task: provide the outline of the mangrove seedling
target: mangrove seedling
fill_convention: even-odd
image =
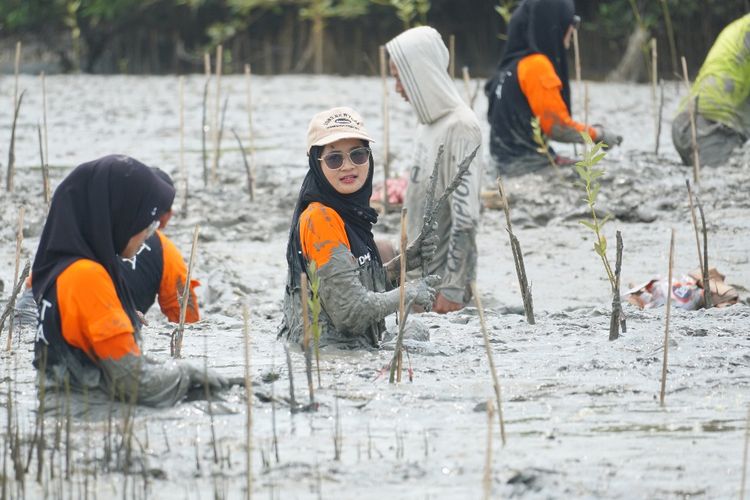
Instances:
[[[538,145],[537,152],[545,155],[551,165],[559,174],[559,170],[551,154],[546,140],[542,132],[540,122],[537,116],[531,118],[532,135],[534,142]]]
[[[318,385],[320,389],[322,387],[320,374],[319,351],[320,336],[321,332],[320,327],[320,320],[321,302],[319,293],[320,285],[320,279],[317,273],[317,268],[316,264],[313,260],[308,267],[308,274],[311,294],[308,303],[312,318],[312,328]]]

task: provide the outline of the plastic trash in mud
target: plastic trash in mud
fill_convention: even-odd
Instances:
[[[671,294],[674,306],[686,310],[696,310],[704,307],[704,294],[702,272],[698,269],[681,278],[672,281]],[[633,287],[624,294],[624,298],[630,303],[642,309],[656,308],[665,304],[668,291],[667,279],[659,277]],[[709,282],[714,307],[723,307],[736,304],[739,298],[738,292],[731,286],[725,283],[725,276],[714,268],[710,268],[709,273]]]
[[[388,201],[391,206],[401,206],[404,202],[408,181],[406,177],[402,176],[397,178],[391,178],[387,179],[387,185]],[[382,206],[383,200],[383,183],[379,183],[373,186],[373,193],[371,197],[371,203],[376,208]]]

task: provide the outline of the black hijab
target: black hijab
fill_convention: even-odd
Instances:
[[[509,65],[526,56],[535,53],[541,53],[548,57],[552,63],[558,76],[562,82],[562,96],[570,114],[572,113],[567,55],[563,40],[568,28],[574,21],[575,9],[573,0],[524,0],[514,12],[509,23],[508,39],[496,74],[487,84],[485,88],[486,95],[490,96],[494,93],[499,77]]]
[[[372,154],[370,157],[368,174],[365,184],[356,192],[349,194],[338,193],[324,176],[319,158],[323,150],[323,146],[313,146],[310,150],[308,162],[309,168],[301,187],[296,206],[292,217],[287,247],[287,261],[291,276],[292,284],[298,284],[300,273],[307,268],[302,252],[299,234],[299,217],[311,202],[318,202],[336,211],[343,220],[352,252],[356,256],[361,256],[369,252],[373,260],[378,264],[383,265],[372,235],[372,225],[376,223],[378,218],[377,211],[370,207],[374,169]]]
[[[98,262],[105,268],[112,279],[123,307],[133,323],[137,325],[133,301],[119,273],[118,254],[124,250],[130,238],[146,228],[170,207],[175,195],[175,190],[155,174],[152,169],[127,156],[111,155],[78,166],[61,183],[55,191],[33,265],[32,284],[34,296],[38,303],[60,273],[76,260],[84,258]]]

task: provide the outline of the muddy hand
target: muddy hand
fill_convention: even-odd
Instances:
[[[200,369],[186,362],[183,366],[184,366],[190,377],[190,386],[204,386],[208,385],[211,390],[221,390],[229,387],[228,380],[213,369]]]
[[[439,238],[437,231],[437,223],[435,220],[429,227],[425,226],[422,230],[417,238],[408,246],[406,251],[407,265],[408,270],[414,269],[420,266],[425,262],[431,261],[437,249]]]
[[[597,142],[601,141],[605,143],[610,148],[618,146],[622,143],[623,137],[599,124],[593,126],[597,134]]]
[[[436,292],[435,288],[441,281],[441,277],[436,275],[431,275],[409,283],[407,285],[408,301],[413,301],[415,305],[422,307],[425,311],[429,311],[431,308],[436,296]]]

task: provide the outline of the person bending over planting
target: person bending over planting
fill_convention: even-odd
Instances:
[[[439,33],[431,27],[418,27],[406,31],[387,43],[386,48],[389,54],[391,74],[396,78],[396,91],[411,104],[419,120],[414,140],[415,146],[405,204],[408,209],[408,235],[411,240],[420,233],[425,215],[425,205],[432,187],[430,180],[441,144],[445,150],[438,166],[434,197],[439,197],[456,175],[459,164],[481,144],[481,132],[479,123],[473,111],[464,103],[448,73],[449,53]],[[433,312],[444,313],[460,309],[471,300],[470,284],[476,277],[477,254],[476,235],[480,212],[480,192],[482,169],[478,153],[460,184],[437,214],[439,240],[435,256],[427,267],[428,273],[442,276]]]
[[[62,182],[55,191],[33,264],[33,294],[38,307],[38,322],[36,334],[34,363],[48,390],[68,386],[75,391],[102,392],[110,397],[151,406],[168,406],[180,401],[191,387],[209,385],[217,390],[225,385],[224,379],[212,371],[195,367],[186,362],[169,361],[162,363],[144,359],[139,347],[141,324],[132,295],[123,278],[121,258],[132,259],[144,242],[160,225],[160,218],[172,205],[175,189],[157,176],[152,169],[127,156],[107,156],[77,167]]]
[[[187,276],[187,267],[183,258],[176,246],[161,230],[165,228],[172,215],[171,205],[168,210],[159,217],[159,228],[143,244],[134,257],[125,259],[119,259],[123,279],[132,296],[137,311],[145,315],[158,298],[160,309],[170,322],[179,323],[180,301]],[[31,276],[27,281],[25,291],[20,297],[15,310],[17,320],[24,324],[36,324],[37,307],[32,294]],[[191,280],[185,319],[187,323],[197,322],[200,318],[197,299],[194,288],[201,284],[196,280]],[[163,181],[174,187],[173,181],[167,173],[156,167],[152,167],[153,171]]]
[[[307,135],[308,171],[302,185],[292,218],[287,247],[288,274],[283,306],[284,316],[278,337],[301,343],[304,333],[301,313],[300,274],[306,272],[310,278],[313,263],[319,279],[321,346],[334,344],[343,347],[378,347],[385,329],[384,318],[398,310],[400,255],[383,265],[371,229],[378,219],[377,213],[370,205],[374,165],[369,143],[373,141],[364,127],[361,116],[350,107],[338,107],[316,114],[310,122]],[[429,276],[405,284],[407,301],[427,309],[431,307],[435,297],[434,286],[440,281],[438,276]],[[437,238],[433,230],[416,238],[406,249],[407,269],[417,268],[434,253]]]
[[[713,166],[722,165],[728,161],[734,149],[743,145],[750,137],[750,14],[747,14],[728,25],[719,35],[709,52],[691,89],[689,98],[697,104],[697,112],[695,118],[699,156],[701,164]],[[682,101],[678,115],[673,119],[672,130],[673,143],[685,165],[693,164],[692,135],[687,101]]]
[[[486,83],[485,90],[489,102],[487,115],[490,126],[490,152],[499,175],[514,176],[538,170],[550,165],[547,156],[539,151],[540,145],[536,142],[531,120],[537,118],[542,134],[553,141],[569,143],[583,143],[580,132],[585,130],[595,142],[602,141],[611,147],[621,143],[622,137],[599,125],[588,127],[572,119],[570,89],[566,51],[570,46],[572,35],[581,19],[575,15],[573,0],[523,0],[512,15],[505,50],[495,75]],[[554,162],[563,165],[573,162],[560,156],[550,149]]]

